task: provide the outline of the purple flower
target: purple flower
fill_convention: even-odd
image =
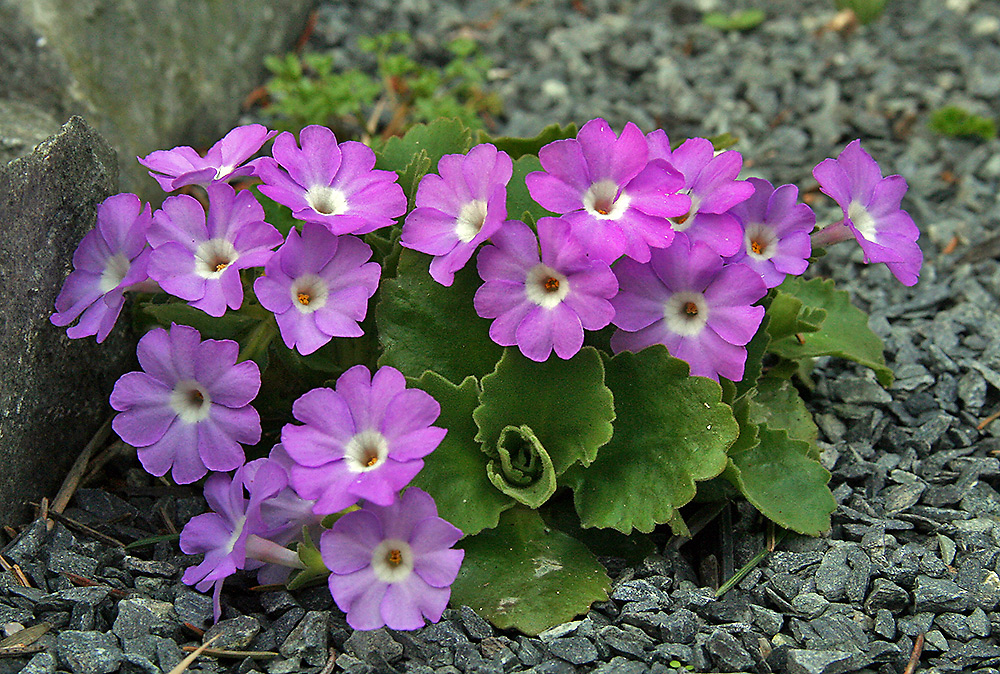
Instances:
[[[239,346],[232,340],[201,340],[198,330],[184,325],[172,325],[169,331],[158,327],[140,338],[137,350],[138,359],[143,371],[126,373],[116,383],[110,398],[111,407],[120,412],[113,420],[113,427],[124,442],[138,448],[138,456],[144,468],[153,475],[162,476],[172,468],[172,477],[180,485],[200,479],[209,471],[229,471],[241,465],[245,458],[241,443],[253,445],[260,440],[261,429],[258,413],[249,403],[257,395],[260,385],[260,369],[252,360],[236,364]]]
[[[377,288],[381,271],[378,263],[368,262],[373,252],[369,246],[353,236],[335,236],[320,224],[305,222],[300,235],[293,227],[286,241],[267,262],[264,275],[255,280],[254,290],[262,306],[274,313],[283,339],[290,350],[294,348],[304,355],[312,353],[335,337],[356,337],[364,334],[358,323],[365,317],[369,299]]]
[[[675,150],[671,151],[668,137],[661,129],[647,135],[650,160],[663,160],[683,175],[681,193],[690,195],[690,209],[672,220],[674,230],[685,233],[692,240],[703,241],[720,255],[727,257],[736,254],[742,242],[743,232],[733,216],[726,212],[736,204],[747,199],[753,192],[752,185],[736,179],[742,166],[742,157],[737,151],[726,151],[716,155],[712,143],[704,138],[687,139]]]
[[[407,217],[402,229],[401,245],[435,256],[430,265],[430,276],[443,285],[451,286],[455,272],[464,267],[478,246],[500,228],[506,218],[506,186],[512,176],[512,161],[505,152],[498,152],[493,145],[482,144],[474,147],[466,155],[454,154],[443,156],[437,165],[440,175],[428,174],[421,180],[416,197],[416,207]]]
[[[749,199],[734,206],[730,211],[740,223],[744,232],[743,245],[739,252],[726,262],[730,263],[741,262],[759,273],[769,288],[779,286],[788,274],[799,275],[805,271],[811,251],[810,234],[815,224],[815,215],[809,206],[797,203],[798,189],[793,185],[783,185],[775,189],[770,182],[757,178],[749,178],[748,182],[754,187],[754,193]]]
[[[214,618],[217,622],[221,614],[220,594],[224,580],[238,569],[250,568],[261,565],[253,562],[259,557],[271,558],[275,552],[294,565],[293,552],[266,540],[267,528],[261,516],[262,504],[280,492],[286,485],[286,475],[277,464],[271,464],[268,459],[258,459],[239,468],[231,479],[227,474],[215,473],[206,480],[204,494],[212,512],[195,516],[183,527],[178,545],[185,554],[205,554],[202,562],[186,569],[181,580],[203,592],[214,586],[213,595]],[[249,489],[250,499],[246,499],[245,488]]]
[[[440,414],[440,406],[429,394],[418,389],[407,389],[404,376],[393,367],[381,367],[372,377],[367,367],[359,365],[348,370],[337,379],[335,391],[328,388],[312,389],[293,403],[293,415],[303,426],[288,424],[282,430],[282,444],[296,465],[290,467],[291,484],[304,499],[316,499],[315,512],[325,514],[337,512],[364,498],[381,506],[393,503],[397,494],[423,467],[422,457],[435,450],[447,431],[431,425]]]
[[[263,182],[259,189],[264,195],[292,209],[294,217],[300,220],[322,224],[334,234],[363,234],[393,224],[393,220],[406,212],[407,203],[402,188],[396,183],[397,174],[391,171],[374,170],[376,159],[373,151],[362,143],[347,141],[338,145],[335,135],[326,127],[311,125],[300,131],[301,150],[290,132],[284,132],[275,139],[272,148],[273,159],[265,157],[256,172]]]
[[[819,183],[821,191],[835,200],[842,209],[844,216],[843,222],[824,228],[818,234],[815,244],[824,245],[848,238],[845,228],[854,236],[862,248],[865,263],[884,262],[896,278],[907,287],[917,283],[923,259],[922,251],[916,242],[919,236],[919,230],[908,213],[900,208],[902,198],[907,190],[907,183],[901,175],[893,175],[883,178],[878,164],[861,146],[859,140],[854,140],[842,151],[836,160],[827,158],[814,168],[813,175]]]
[[[620,328],[611,338],[613,351],[637,351],[656,343],[665,343],[671,355],[689,363],[692,375],[718,379],[720,375],[734,381],[742,380],[747,353],[745,346],[756,333],[764,314],[764,307],[750,306],[766,294],[767,289],[759,274],[744,264],[723,265],[722,259],[703,242],[689,243],[687,237],[679,237],[670,248],[654,252],[650,263],[643,265],[627,260],[621,261],[615,268],[622,290],[612,301],[615,309],[614,324]]]
[[[239,309],[243,299],[243,288],[239,270],[264,265],[272,254],[272,249],[283,241],[281,234],[264,220],[264,210],[248,190],[237,192],[226,183],[214,183],[207,188],[209,199],[208,215],[197,200],[185,194],[166,198],[161,209],[155,213],[147,237],[153,249],[149,266],[149,275],[167,292],[183,299],[212,316],[221,317],[228,308]]]
[[[535,361],[544,361],[553,350],[560,358],[569,359],[579,351],[583,342],[583,330],[598,330],[611,322],[614,311],[609,300],[618,290],[617,278],[606,263],[588,258],[582,246],[570,234],[570,225],[561,218],[545,217],[538,221],[538,242],[528,226],[518,221],[510,221],[492,237],[492,244],[478,254],[478,272],[485,282],[475,293],[474,305],[480,317],[496,319],[489,329],[490,338],[502,346],[517,345],[525,356]]]
[[[140,163],[151,170],[149,174],[158,182],[163,190],[169,192],[188,185],[198,184],[206,187],[213,182],[226,180],[237,177],[253,175],[259,159],[244,163],[261,148],[264,143],[275,135],[278,131],[269,131],[261,124],[251,124],[235,128],[209,149],[203,158],[191,147],[181,146],[168,150],[157,150],[142,158],[137,158]]]
[[[116,322],[124,302],[124,293],[131,287],[146,281],[150,250],[147,245],[146,234],[152,220],[149,204],[144,206],[135,194],[123,193],[108,198],[98,206],[96,227],[85,235],[78,246],[73,257],[74,270],[67,278],[55,302],[56,312],[49,318],[54,325],[65,326],[79,318],[79,322],[66,330],[71,339],[94,335],[99,343],[105,340]]]
[[[331,573],[328,580],[330,591],[339,608],[346,613],[348,624],[359,630],[370,630],[385,626],[398,630],[413,630],[424,626],[425,617],[435,623],[440,619],[450,597],[450,586],[456,578],[464,556],[464,550],[451,549],[462,536],[461,531],[438,516],[435,503],[428,494],[416,488],[410,488],[393,504],[384,508],[367,502],[360,509],[343,515],[320,539],[320,549],[323,561]]]
[[[538,157],[545,171],[526,175],[526,184],[533,199],[546,209],[562,215],[572,228],[573,236],[581,242],[591,257],[610,264],[623,254],[642,262],[649,261],[649,248],[664,248],[672,241],[674,232],[667,218],[684,214],[689,210],[690,198],[675,193],[684,185],[681,176],[664,162],[647,163],[648,149],[641,131],[632,122],[626,125],[620,136],[616,135],[604,119],[593,119],[580,128],[577,138],[555,141],[541,148]]]

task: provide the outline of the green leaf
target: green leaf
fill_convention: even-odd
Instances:
[[[307,527],[303,526],[302,531],[303,541],[298,543],[296,549],[299,559],[305,567],[297,572],[286,585],[289,590],[294,590],[316,584],[320,581],[326,579],[330,573],[323,561],[319,550],[312,540]]]
[[[808,443],[811,456],[818,461],[819,453],[817,444],[818,429],[810,412],[793,384],[788,379],[764,378],[758,384],[756,396],[750,402],[750,419],[757,424],[765,424],[772,430],[783,429],[787,431],[790,438]]]
[[[171,302],[163,304],[144,304],[141,308],[143,312],[152,317],[154,321],[162,327],[169,328],[172,323],[193,327],[201,333],[202,339],[237,339],[253,330],[260,321],[247,315],[229,311],[221,317],[212,317],[201,310],[181,302]]]
[[[506,348],[494,372],[482,378],[481,405],[472,413],[480,431],[476,437],[491,455],[496,456],[495,447],[503,429],[509,426],[529,426],[551,458],[556,475],[561,475],[572,463],[592,464],[599,450],[611,437],[615,410],[613,394],[604,383],[604,366],[597,349],[585,347],[569,361],[553,357],[541,363],[527,359],[515,348]]]
[[[884,11],[886,4],[888,0],[835,0],[835,5],[838,10],[851,9],[855,14],[860,24],[868,24],[880,17]]]
[[[831,529],[830,517],[838,505],[828,487],[830,474],[810,453],[809,442],[791,439],[784,429],[773,430],[764,425],[758,425],[757,440],[752,447],[730,452],[733,469],[728,472],[737,487],[760,512],[780,526],[807,535],[817,536]]]
[[[772,298],[769,303],[766,314],[767,319],[766,330],[772,341],[807,332],[815,332],[819,330],[822,323],[826,317],[826,311],[820,308],[804,306],[803,301],[780,287],[771,291]]]
[[[420,378],[410,383],[430,394],[441,405],[441,413],[434,425],[446,428],[448,432],[439,446],[429,455],[424,458],[424,467],[410,483],[428,492],[434,498],[441,516],[469,536],[497,526],[501,513],[515,505],[512,499],[495,488],[487,476],[488,458],[474,438],[478,430],[471,415],[479,402],[479,387],[474,377],[467,377],[459,387],[434,372],[425,372]]]
[[[718,383],[708,378],[689,376],[688,364],[669,356],[664,345],[655,345],[637,353],[622,352],[606,362],[606,381],[613,394],[618,415],[611,441],[601,449],[595,462],[586,469],[575,467],[567,472],[566,479],[575,491],[575,501],[583,527],[611,527],[628,534],[634,528],[645,533],[674,518],[678,509],[695,497],[696,481],[711,479],[726,467],[726,450],[737,437],[739,429],[730,407],[721,402],[722,390]]]
[[[535,202],[531,197],[525,182],[525,176],[534,171],[541,171],[542,167],[537,157],[530,155],[525,155],[514,162],[512,177],[507,187],[507,218],[526,221],[530,220],[529,224],[533,224],[541,217],[554,215]]]
[[[725,401],[730,402],[737,397],[745,394],[755,386],[762,373],[764,356],[771,339],[768,330],[769,320],[769,314],[765,313],[762,322],[754,336],[747,345],[747,357],[744,369],[744,375],[741,381],[734,383],[735,389],[732,397],[724,396]]]
[[[526,155],[533,155],[537,156],[540,149],[547,144],[557,140],[575,138],[578,130],[575,124],[571,123],[565,126],[555,123],[544,128],[539,134],[532,138],[508,137],[490,138],[487,134],[480,132],[479,143],[491,143],[499,150],[506,152],[514,161]]]
[[[528,426],[515,427],[510,426],[503,429],[497,444],[499,458],[490,460],[487,466],[487,475],[496,488],[520,503],[534,509],[540,507],[556,492],[556,476],[549,455]]]
[[[436,167],[441,157],[447,154],[461,154],[467,152],[471,146],[471,131],[457,119],[449,119],[443,118],[428,124],[416,124],[402,138],[396,137],[390,138],[377,154],[376,168],[403,173],[419,153],[425,152],[432,168]]]
[[[789,275],[779,288],[780,293],[787,293],[800,300],[804,305],[803,311],[819,309],[825,310],[827,314],[818,331],[802,334],[800,342],[796,335],[773,340],[768,351],[789,359],[800,359],[821,356],[836,356],[856,362],[873,370],[879,382],[886,387],[892,385],[893,373],[885,364],[882,341],[868,328],[868,317],[858,308],[851,303],[848,293],[835,289],[832,280],[822,279],[803,280]]]
[[[452,587],[451,602],[455,605],[468,605],[500,629],[514,628],[528,635],[534,635],[586,612],[594,601],[606,601],[611,583],[603,567],[583,544],[557,530],[547,527],[537,512],[519,506],[504,513],[498,527],[465,539],[458,544],[467,551],[459,575]]]
[[[481,282],[473,263],[457,272],[452,286],[444,287],[429,276],[430,256],[408,249],[403,249],[399,258],[396,277],[382,282],[375,314],[380,341],[384,349],[379,365],[392,365],[410,377],[419,377],[427,370],[434,370],[454,383],[461,382],[468,376],[481,377],[493,370],[504,350],[489,338],[489,321],[478,316],[473,306],[473,296]]]
[[[627,536],[615,530],[606,528],[582,528],[569,491],[563,490],[559,495],[548,501],[540,513],[547,524],[583,543],[597,557],[608,556],[622,558],[633,564],[638,564],[647,557],[656,552],[657,547],[649,535],[636,531]]]
[[[706,138],[712,143],[714,151],[719,152],[734,145],[739,142],[739,138],[728,132],[724,132],[724,133]]]
[[[709,12],[703,16],[702,21],[705,25],[724,31],[745,31],[756,27],[766,19],[766,13],[759,9],[747,9],[749,10],[736,11],[728,13],[720,12]]]

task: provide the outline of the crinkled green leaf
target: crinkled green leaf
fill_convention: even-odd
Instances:
[[[575,138],[577,134],[577,128],[575,124],[571,123],[565,126],[555,123],[544,128],[539,134],[532,138],[508,137],[491,138],[482,131],[479,135],[479,143],[492,143],[497,149],[506,152],[514,161],[525,155],[537,155],[541,148],[551,142],[562,139]]]
[[[541,364],[526,358],[517,349],[507,348],[493,373],[482,378],[481,404],[473,414],[479,429],[477,438],[492,455],[502,430],[509,426],[529,426],[551,457],[556,475],[560,475],[573,463],[592,464],[599,450],[612,436],[612,422],[615,417],[615,402],[611,391],[604,383],[604,366],[597,349],[585,347],[571,359],[565,360],[553,356]]]
[[[855,14],[860,24],[868,24],[880,17],[883,13],[888,0],[835,0],[835,5],[839,10],[847,9],[851,9]]]
[[[477,430],[471,413],[479,403],[479,386],[473,377],[467,378],[457,387],[439,374],[430,371],[409,383],[429,393],[441,405],[441,413],[434,425],[448,429],[447,434],[439,446],[424,459],[424,467],[411,482],[434,497],[440,515],[469,536],[498,525],[501,512],[512,507],[515,503],[511,498],[496,489],[487,476],[488,457],[484,454],[475,438]]]
[[[825,310],[817,307],[806,307],[800,299],[779,287],[771,291],[771,297],[767,310],[767,321],[766,330],[772,341],[807,332],[817,332],[826,316]]]
[[[801,334],[801,340],[796,336],[777,338],[770,344],[769,351],[791,360],[819,356],[836,356],[850,360],[870,368],[874,371],[879,382],[886,387],[892,385],[893,373],[885,364],[882,341],[869,328],[867,315],[852,304],[847,292],[835,289],[833,281],[826,279],[803,280],[789,275],[779,288],[780,294],[786,293],[802,301],[804,310],[824,309],[827,314],[818,331]]]
[[[759,382],[756,395],[752,400],[750,406],[751,420],[757,424],[765,424],[772,430],[783,429],[787,431],[790,438],[808,443],[811,457],[818,460],[819,452],[817,444],[818,429],[809,411],[794,385],[788,379],[764,378]]]
[[[769,316],[766,312],[757,332],[747,345],[747,357],[745,365],[743,379],[735,384],[735,390],[732,398],[724,396],[724,400],[728,402],[736,397],[744,394],[755,386],[762,373],[764,355],[771,338],[768,332]]]
[[[780,526],[803,534],[816,536],[828,531],[831,525],[830,517],[838,505],[828,487],[830,474],[810,453],[809,442],[791,439],[784,429],[773,430],[762,424],[757,427],[757,440],[752,447],[729,452],[733,468],[727,472],[750,503],[764,515]]]
[[[473,305],[474,294],[481,283],[473,263],[456,273],[453,286],[444,287],[429,276],[430,256],[408,249],[403,249],[399,258],[396,277],[383,280],[375,313],[379,338],[384,350],[378,364],[394,366],[408,376],[419,377],[427,370],[434,370],[454,383],[461,382],[468,376],[480,377],[493,371],[504,350],[489,338],[489,321],[478,316]]]
[[[511,426],[502,430],[497,446],[499,458],[490,460],[487,466],[487,474],[490,480],[497,489],[530,508],[538,508],[552,496],[556,489],[556,478],[551,458],[528,426],[515,427]]]
[[[599,557],[606,556],[618,557],[627,560],[631,563],[637,564],[656,551],[656,545],[648,535],[634,530],[629,536],[610,528],[582,528],[578,515],[573,504],[571,492],[565,490],[547,502],[545,508],[539,511],[546,523],[581,542],[594,554]]]
[[[533,225],[541,217],[553,215],[532,199],[525,182],[525,176],[532,172],[543,170],[537,156],[531,155],[526,155],[514,161],[512,177],[507,187],[507,218],[513,220],[521,220]]]
[[[461,121],[456,119],[442,118],[431,123],[414,125],[403,137],[394,137],[389,139],[377,154],[376,168],[403,173],[419,153],[425,152],[430,162],[430,171],[435,169],[441,157],[447,154],[461,154],[467,152],[471,146],[472,133]]]
[[[611,583],[603,567],[583,544],[558,530],[546,526],[537,512],[520,506],[503,513],[499,527],[462,540],[459,544],[467,552],[457,579],[452,586],[452,605],[468,605],[501,629],[513,628],[531,636],[586,612],[593,602],[606,600]]]
[[[212,317],[201,310],[180,301],[161,304],[146,303],[141,306],[142,311],[149,315],[159,325],[168,329],[172,323],[193,327],[199,331],[203,339],[237,339],[253,330],[260,320],[245,314],[229,311],[221,317]]]
[[[564,476],[575,491],[575,501],[583,527],[611,527],[628,534],[633,528],[646,532],[674,518],[678,509],[695,497],[696,481],[711,479],[726,467],[726,450],[736,438],[739,430],[730,407],[721,402],[722,390],[718,383],[708,378],[690,376],[687,363],[669,356],[664,345],[654,345],[637,354],[624,352],[607,361],[605,380],[613,393],[617,414],[613,437],[600,451],[596,460],[588,468],[574,467]]]

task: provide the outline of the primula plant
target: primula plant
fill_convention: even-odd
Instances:
[[[553,126],[534,139],[477,137],[458,120],[443,119],[370,147],[316,125],[278,136],[259,125],[239,126],[202,157],[187,147],[153,153],[141,160],[170,195],[155,212],[130,193],[112,196],[97,209],[97,228],[83,239],[51,320],[74,337],[106,338],[121,311],[125,292],[134,292],[140,370],[122,375],[111,396],[115,429],[151,474],[186,484],[202,480],[210,512],[194,517],[179,536],[182,551],[197,556],[182,580],[214,595],[217,619],[224,580],[238,570],[256,571],[261,584],[325,582],[353,628],[413,629],[440,618],[448,603],[470,605],[499,626],[533,634],[571,618],[606,597],[611,583],[597,556],[635,556],[651,549],[646,536],[661,526],[686,536],[685,507],[696,498],[745,498],[779,527],[811,536],[827,531],[835,504],[816,444],[817,430],[800,395],[812,358],[837,355],[869,367],[884,386],[893,380],[864,314],[829,280],[808,277],[810,262],[836,241],[857,241],[867,263],[884,263],[902,284],[915,284],[922,264],[917,227],[901,205],[907,182],[883,171],[856,140],[812,172],[842,216],[820,228],[795,186],[739,178],[742,156],[697,137],[673,144],[661,129],[645,134],[632,123],[617,131],[600,118],[577,128]],[[270,156],[254,158],[271,138]]]

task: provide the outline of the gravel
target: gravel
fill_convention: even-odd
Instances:
[[[322,587],[293,592],[250,592],[251,578],[235,577],[223,592],[224,620],[207,631],[228,648],[276,652],[270,659],[200,660],[188,671],[254,673],[319,672],[332,656],[342,672],[475,673],[674,672],[683,664],[697,671],[900,674],[923,634],[922,671],[998,673],[1000,616],[1000,421],[978,428],[980,421],[1000,407],[1000,246],[992,238],[1000,220],[1000,143],[938,137],[925,127],[930,111],[951,103],[988,116],[1000,107],[1000,5],[982,0],[892,2],[882,20],[841,33],[828,27],[836,12],[826,0],[776,0],[766,4],[768,18],[752,32],[725,34],[700,23],[702,12],[754,7],[750,0],[521,1],[355,0],[323,3],[311,47],[331,51],[341,66],[371,66],[356,49],[355,36],[397,29],[412,33],[417,57],[439,62],[446,39],[471,36],[496,63],[491,86],[505,102],[494,133],[532,136],[547,124],[605,117],[616,128],[631,120],[648,130],[660,125],[674,138],[731,132],[745,158],[745,173],[812,189],[811,167],[859,136],[887,172],[904,174],[911,188],[903,203],[919,224],[927,263],[918,286],[905,289],[881,266],[863,267],[859,250],[835,250],[817,265],[868,312],[899,380],[885,392],[865,369],[834,359],[820,359],[807,403],[818,419],[822,455],[838,505],[828,537],[787,538],[723,598],[715,599],[711,569],[741,568],[764,544],[759,518],[744,504],[733,505],[731,531],[712,527],[680,548],[668,544],[636,567],[607,559],[614,582],[611,596],[580,619],[532,637],[496,630],[466,606],[447,610],[442,622],[414,632],[352,632]],[[167,672],[185,655],[180,647],[197,645],[211,615],[211,600],[179,582],[188,561],[168,542],[125,552],[76,528],[34,522],[1,552],[31,578],[34,588],[21,588],[8,573],[0,574],[0,630],[48,622],[43,652],[0,658],[0,672]],[[67,516],[126,543],[164,531],[164,517],[180,523],[205,508],[197,491],[159,486],[133,468],[117,491],[80,490]],[[835,217],[832,202],[814,202],[820,222]],[[97,585],[78,588],[82,576]]]

